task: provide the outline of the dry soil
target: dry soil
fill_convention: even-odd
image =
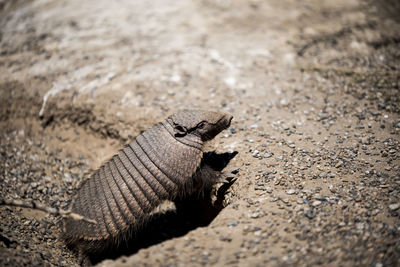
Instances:
[[[91,259],[102,266],[315,266],[400,266],[400,163],[399,159],[400,123],[400,17],[398,1],[247,0],[156,0],[152,1],[0,0],[0,198],[40,201],[51,207],[65,207],[82,181],[126,143],[148,127],[183,108],[198,108],[227,111],[235,117],[231,127],[219,135],[212,144],[218,153],[238,152],[225,169],[239,168],[236,180],[225,195],[224,208],[206,223],[200,223],[170,211],[121,248]],[[60,229],[56,217],[34,210],[0,206],[0,266],[46,265],[69,266],[78,264],[77,256],[59,239]]]

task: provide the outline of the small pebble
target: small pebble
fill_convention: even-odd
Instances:
[[[316,200],[312,203],[312,207],[313,206],[315,207],[320,205],[323,203],[321,201],[317,200]]]
[[[291,195],[295,193],[297,191],[293,189],[289,189],[286,193],[289,195]]]

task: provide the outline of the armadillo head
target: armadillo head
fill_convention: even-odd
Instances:
[[[175,136],[178,137],[183,137],[190,134],[199,137],[203,141],[207,141],[212,139],[223,130],[229,127],[233,117],[227,113],[198,110],[184,110],[180,112],[172,115],[168,119],[168,120],[174,128]]]

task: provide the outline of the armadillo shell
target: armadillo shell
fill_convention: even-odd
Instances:
[[[164,200],[173,199],[178,195],[186,193],[191,186],[191,178],[200,166],[203,154],[201,141],[185,138],[181,140],[174,137],[172,127],[167,121],[156,125],[139,135],[134,141],[127,145],[107,162],[100,167],[82,186],[72,204],[72,211],[85,217],[95,220],[97,225],[83,220],[73,220],[68,218],[64,220],[64,237],[69,244],[76,244],[84,241],[88,246],[88,250],[97,248],[91,246],[101,241],[119,237],[129,229],[135,228]]]

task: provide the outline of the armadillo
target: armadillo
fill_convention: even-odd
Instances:
[[[210,175],[203,158],[203,147],[205,142],[212,139],[223,130],[229,127],[233,116],[224,113],[198,110],[185,110],[170,116],[164,121],[157,124],[142,133],[93,173],[82,185],[71,203],[70,208],[73,212],[97,222],[93,223],[86,220],[75,220],[68,218],[63,219],[63,236],[68,244],[78,248],[81,254],[89,254],[103,249],[106,243],[115,242],[122,238],[132,229],[137,230],[156,207],[166,200],[173,200],[213,186],[216,182],[216,176]]]

